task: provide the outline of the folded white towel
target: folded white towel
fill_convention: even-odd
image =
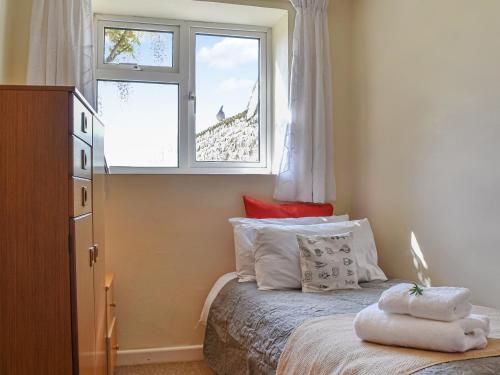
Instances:
[[[451,322],[447,322],[417,318],[407,315],[387,313],[379,309],[376,303],[357,313],[354,323],[355,332],[363,340],[386,345],[390,345],[445,352],[465,352],[472,349],[481,349],[487,346],[487,336],[489,332],[489,318],[481,315],[470,315],[465,318]]]
[[[451,287],[423,287],[423,295],[410,295],[410,289],[415,285],[406,283],[401,283],[383,292],[378,303],[379,308],[386,312],[411,315],[415,317],[445,321],[454,321],[465,317],[469,315],[473,306],[469,301],[471,294],[470,290],[465,288]]]

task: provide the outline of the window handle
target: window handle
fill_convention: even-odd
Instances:
[[[196,115],[196,95],[192,92],[190,92],[188,96],[188,100],[191,101],[193,101],[194,105],[194,112]]]
[[[134,63],[118,63],[118,65],[125,66],[135,71],[143,71],[143,69],[140,64]]]

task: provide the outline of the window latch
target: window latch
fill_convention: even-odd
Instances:
[[[143,71],[143,69],[139,64],[135,63],[118,63],[118,65],[126,66],[127,67],[135,71]]]
[[[193,92],[189,92],[188,99],[188,100],[193,102],[194,108],[194,112],[196,115],[196,96]]]

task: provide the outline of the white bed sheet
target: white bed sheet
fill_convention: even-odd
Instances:
[[[211,305],[223,287],[230,281],[238,277],[236,272],[232,272],[223,275],[216,281],[212,288],[207,297],[200,316],[199,324],[202,324],[206,326]]]

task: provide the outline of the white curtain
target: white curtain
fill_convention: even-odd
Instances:
[[[34,0],[32,11],[27,82],[34,85],[74,85],[93,106],[94,104],[94,74],[92,16],[92,9],[91,0]]]
[[[333,162],[332,85],[329,46],[329,34],[326,10],[328,5],[328,0],[290,0],[297,11],[293,36],[293,51],[290,94],[290,120],[286,126],[283,154],[276,182],[274,197],[278,200],[312,202],[320,203],[335,200],[336,194]]]

